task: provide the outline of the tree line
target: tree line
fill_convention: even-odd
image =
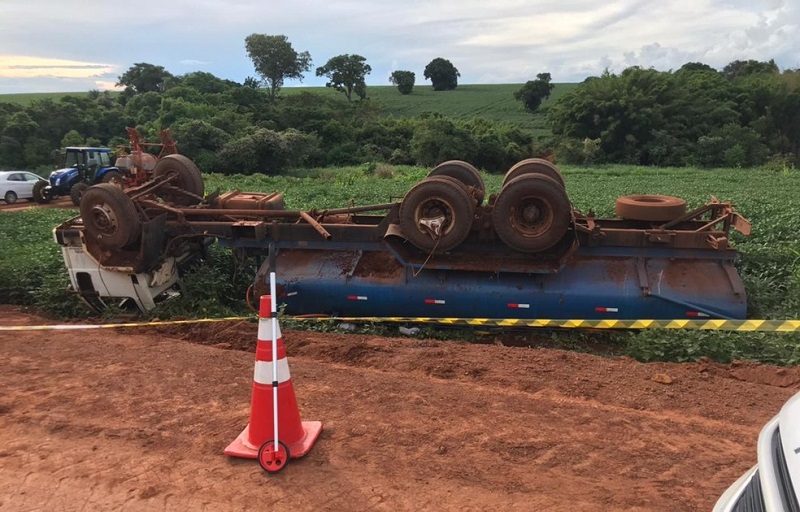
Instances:
[[[54,149],[70,145],[114,146],[124,144],[124,126],[134,126],[152,140],[162,128],[171,128],[182,153],[195,160],[203,171],[276,174],[290,168],[381,162],[429,166],[451,158],[465,159],[491,172],[503,172],[519,159],[553,153],[559,161],[583,163],[629,163],[649,165],[753,166],[772,158],[800,164],[800,72],[789,70],[780,72],[774,62],[735,61],[719,71],[701,63],[688,63],[676,71],[663,72],[636,67],[588,79],[545,109],[540,106],[554,88],[549,73],[540,73],[514,94],[528,112],[546,116],[553,135],[536,140],[532,133],[515,126],[481,119],[459,120],[432,113],[400,120],[383,115],[379,105],[353,99],[367,99],[365,76],[372,71],[365,58],[356,54],[336,55],[315,71],[328,79],[327,86],[343,93],[343,97],[307,93],[280,95],[285,80],[300,80],[312,67],[309,53],[295,51],[286,37],[252,34],[245,39],[245,48],[258,77],[249,77],[240,84],[201,71],[177,76],[152,63],[136,63],[118,78],[122,93],[92,91],[87,95],[38,100],[26,107],[0,102],[0,168],[34,168],[52,165]],[[423,71],[435,90],[454,90],[461,75],[450,61],[436,57]],[[415,77],[412,71],[398,70],[389,77],[402,95],[412,93]]]
[[[736,60],[719,71],[703,63],[690,62],[675,71],[664,72],[632,66],[618,74],[607,72],[598,77],[589,78],[557,101],[547,113],[553,134],[550,144],[560,159],[582,163],[624,163],[665,166],[744,167],[760,165],[771,159],[790,165],[800,165],[800,70],[780,71],[774,61]]]
[[[125,90],[118,94],[94,91],[87,95],[38,100],[26,106],[0,102],[0,168],[52,168],[54,150],[66,146],[87,145],[113,147],[125,144],[125,126],[136,126],[146,139],[155,140],[160,129],[170,128],[181,152],[195,161],[203,171],[248,174],[255,173],[276,174],[292,168],[348,165],[373,162],[430,166],[448,159],[462,158],[498,173],[535,150],[534,136],[519,127],[482,119],[456,120],[435,114],[399,119],[382,115],[379,105],[366,101],[348,101],[343,97],[304,92],[272,98],[270,92],[251,79],[242,84],[219,78],[202,71],[174,77],[162,67],[138,62],[119,78]]]

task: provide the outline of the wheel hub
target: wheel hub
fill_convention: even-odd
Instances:
[[[112,209],[103,202],[92,207],[91,211],[95,221],[95,225],[103,232],[107,234],[114,233],[118,228],[118,221]]]

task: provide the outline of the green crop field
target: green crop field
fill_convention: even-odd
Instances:
[[[614,201],[617,196],[638,193],[675,195],[686,199],[690,207],[701,206],[713,196],[735,203],[739,212],[753,222],[753,233],[749,238],[734,232],[732,240],[742,253],[737,265],[747,288],[750,318],[796,319],[800,311],[800,207],[795,192],[800,189],[800,171],[793,169],[737,169],[645,168],[626,166],[587,168],[566,166],[562,169],[572,203],[583,212],[592,210],[600,216],[613,216]],[[31,210],[0,215],[0,303],[31,305],[60,316],[86,315],[75,299],[64,292],[68,280],[57,245],[52,240],[52,226],[76,214],[74,210]],[[205,175],[207,192],[216,188],[283,192],[289,209],[308,209],[384,202],[399,197],[428,172],[425,168],[370,166],[305,170],[292,176],[225,176],[217,174]],[[602,337],[603,343],[619,346],[619,351],[642,360],[688,361],[704,355],[723,362],[736,358],[780,364],[800,364],[800,334],[649,331],[631,334],[560,333],[553,338],[563,346],[580,349]],[[242,297],[251,275],[237,266],[230,252],[217,248],[203,270],[186,277],[189,296],[170,303],[159,315],[201,316],[245,313]],[[502,175],[484,175],[488,194],[499,190]],[[220,297],[231,298],[223,305]]]
[[[0,103],[8,103],[17,104],[22,106],[26,106],[35,101],[47,99],[57,100],[65,96],[86,96],[90,93],[87,91],[83,92],[57,93],[30,93],[8,94],[0,94]]]
[[[430,85],[421,83],[416,86],[410,95],[401,95],[395,86],[368,86],[368,100],[380,106],[382,113],[396,117],[412,117],[428,112],[440,113],[449,117],[460,118],[483,117],[493,121],[510,123],[531,130],[538,135],[550,132],[545,122],[545,113],[547,108],[578,84],[556,84],[550,96],[542,105],[542,112],[532,114],[525,111],[521,102],[514,99],[513,95],[523,84],[469,85],[460,85],[453,91],[434,91]],[[76,92],[74,93],[48,93],[8,94],[0,95],[0,103],[4,102],[27,105],[36,100],[47,99],[57,99],[66,95],[85,96],[89,92]],[[287,95],[310,92],[344,98],[343,94],[330,88],[322,87],[285,87],[281,93]]]
[[[549,132],[543,113],[532,114],[525,111],[521,102],[514,99],[513,94],[522,87],[522,84],[470,85],[460,85],[453,91],[434,91],[429,84],[417,84],[410,95],[401,95],[395,86],[369,86],[367,90],[369,101],[377,103],[385,114],[397,117],[412,117],[428,112],[440,113],[449,117],[458,118],[482,117],[494,121],[510,123],[534,131],[537,135]],[[550,96],[542,105],[543,112],[577,84],[556,84]],[[295,94],[302,91],[311,92],[322,92],[320,87],[292,87],[283,89],[285,94]],[[343,96],[343,94],[328,88],[327,94]]]

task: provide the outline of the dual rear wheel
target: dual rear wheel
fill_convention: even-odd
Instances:
[[[502,188],[491,210],[491,222],[499,238],[507,245],[516,250],[529,253],[545,251],[553,246],[567,233],[571,220],[571,207],[560,172],[552,163],[541,159],[527,159],[513,166],[505,175]],[[476,215],[476,207],[480,207],[485,196],[485,184],[480,174],[474,166],[459,160],[451,160],[438,165],[426,179],[414,186],[405,196],[400,207],[400,226],[407,239],[414,245],[425,252],[447,252],[457,247],[467,238]]]

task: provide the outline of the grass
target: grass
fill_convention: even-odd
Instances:
[[[795,196],[800,187],[800,171],[793,169],[721,169],[711,170],[613,166],[589,168],[564,166],[563,171],[569,194],[575,206],[585,212],[592,210],[603,217],[613,215],[615,197],[636,193],[665,194],[683,197],[691,207],[701,206],[713,196],[734,202],[741,213],[753,222],[753,233],[749,238],[734,232],[732,239],[742,253],[738,266],[748,292],[749,314],[752,318],[796,318],[800,310],[800,209]],[[86,315],[79,304],[65,292],[68,279],[61,260],[59,247],[52,241],[52,226],[75,214],[75,210],[31,210],[23,212],[0,213],[0,245],[5,248],[0,255],[0,302],[31,305],[62,316]],[[283,192],[289,209],[337,207],[349,204],[381,203],[401,196],[429,170],[415,167],[395,167],[389,172],[381,165],[381,177],[376,176],[376,165],[301,170],[287,176],[253,176],[210,174],[205,176],[207,192],[215,188]],[[719,361],[746,359],[779,364],[800,364],[800,334],[647,331],[612,335],[610,339],[626,353],[641,360],[692,361],[703,355]],[[242,298],[253,270],[240,267],[229,251],[218,249],[212,251],[212,261],[186,280],[192,299],[173,301],[159,315],[219,316],[246,312]],[[499,191],[502,175],[485,175],[487,192]],[[220,302],[222,296],[230,298],[225,303]]]

